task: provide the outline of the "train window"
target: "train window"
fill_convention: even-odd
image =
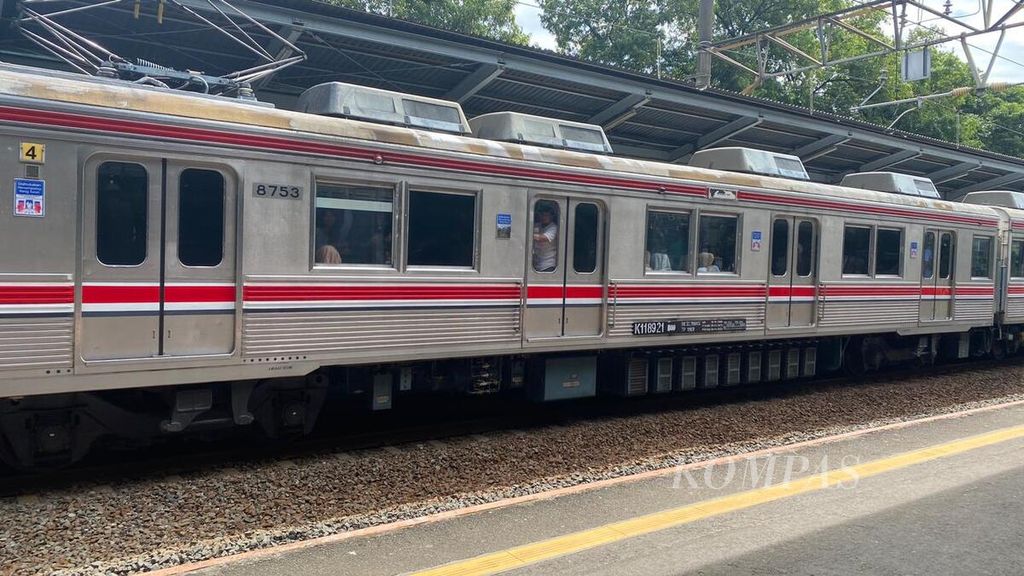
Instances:
[[[1024,277],[1024,240],[1014,240],[1011,245],[1011,261],[1010,265],[1011,277],[1018,278]]]
[[[689,250],[690,228],[690,214],[684,213],[649,211],[647,217],[645,264],[646,270],[657,271],[675,271],[688,272],[690,259]]]
[[[472,194],[462,194],[413,191],[409,195],[409,215],[408,262],[409,266],[429,266],[474,267],[474,256],[476,211],[476,196]]]
[[[225,212],[225,181],[223,175],[217,171],[196,169],[185,169],[179,177],[178,254],[179,261],[186,266],[198,266],[213,267],[219,265],[223,259]]]
[[[952,272],[953,256],[953,241],[951,233],[946,232],[941,234],[939,244],[939,277],[943,279],[950,278]]]
[[[807,221],[800,221],[798,225],[797,234],[797,275],[801,277],[807,277],[812,275],[814,271],[814,252],[815,248],[814,227],[814,223]]]
[[[922,266],[922,279],[931,279],[934,275],[934,269],[935,253],[934,249],[935,243],[935,234],[932,232],[926,232],[924,239]]]
[[[869,275],[869,263],[871,231],[870,227],[852,226],[844,227],[842,273],[849,275]]]
[[[599,217],[599,210],[595,204],[582,203],[575,206],[573,230],[573,268],[576,273],[593,273],[597,266],[597,256]]]
[[[318,183],[316,187],[316,222],[314,236],[314,260],[317,265],[392,265],[392,233],[394,188]]]
[[[899,276],[901,267],[903,239],[903,231],[896,229],[880,229],[876,231],[875,254],[875,276]]]
[[[780,277],[786,275],[788,271],[789,262],[789,221],[786,219],[776,219],[773,224],[771,240],[771,265],[772,275]]]
[[[538,200],[534,207],[532,264],[535,271],[540,272],[554,272],[558,265],[560,212],[558,203],[548,200]]]
[[[98,167],[97,178],[96,257],[102,264],[114,266],[134,266],[145,262],[147,251],[148,174],[145,168],[139,164],[119,162],[105,162]]]
[[[972,246],[971,276],[977,278],[992,278],[992,249],[993,241],[992,237],[974,236]]]
[[[699,244],[700,248],[697,258],[697,273],[712,272],[736,272],[736,260],[738,237],[738,218],[734,216],[703,215],[699,216]]]

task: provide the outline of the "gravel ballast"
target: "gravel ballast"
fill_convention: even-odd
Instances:
[[[131,479],[100,485],[80,485],[0,500],[0,575],[59,574],[129,574],[362,528],[486,502],[732,454],[779,446],[861,428],[1024,398],[1024,366],[1017,364],[857,385],[808,388],[779,397],[608,418],[520,431],[506,431],[389,448],[308,456],[285,461],[240,463],[195,473]]]

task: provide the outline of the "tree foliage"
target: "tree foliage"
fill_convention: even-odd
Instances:
[[[667,76],[682,79],[696,73],[698,0],[538,0],[544,11],[542,22],[555,37],[560,51],[581,58],[649,74],[660,68]],[[787,74],[780,73],[811,65],[808,59],[771,43],[765,47],[764,70],[781,75],[758,84],[750,73],[717,61],[713,67],[713,86],[833,113],[846,115],[876,90],[869,102],[881,102],[943,92],[975,84],[969,66],[951,51],[933,48],[931,77],[927,80],[911,83],[901,82],[897,55],[861,60],[824,69],[814,68]],[[1024,89],[1018,88],[1002,93],[985,92],[929,101],[900,118],[894,127],[940,139],[1024,157]],[[720,0],[715,3],[715,38],[734,38],[854,5],[851,0]],[[829,57],[834,60],[875,51],[880,47],[865,37],[834,26],[827,35]],[[891,41],[884,27],[886,12],[866,10],[847,22],[879,40]],[[786,36],[786,41],[812,57],[820,57],[820,46],[813,28]],[[863,111],[858,117],[887,126],[914,104]],[[753,49],[730,51],[727,55],[755,70],[760,67]],[[935,33],[921,29],[910,39],[918,40]]]
[[[528,44],[529,38],[517,24],[515,18],[516,0],[323,0],[329,3],[372,13],[416,22],[447,30],[484,37],[515,44]]]

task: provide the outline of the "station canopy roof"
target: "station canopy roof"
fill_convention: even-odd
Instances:
[[[308,59],[255,84],[259,98],[289,109],[303,90],[325,81],[340,81],[461,102],[467,117],[498,111],[510,111],[603,125],[616,155],[670,162],[686,162],[695,150],[725,146],[745,146],[800,156],[813,180],[837,184],[847,173],[885,170],[930,177],[944,197],[956,199],[971,191],[996,189],[1024,191],[1024,159],[987,152],[842,117],[714,89],[700,90],[686,84],[581,61],[546,51],[505,44],[351,10],[311,0],[231,0],[234,5],[307,52]],[[59,21],[127,59],[138,58],[177,68],[221,74],[259,64],[255,55],[231,39],[210,29],[169,2],[161,24],[150,9],[136,20],[131,1],[67,14]],[[13,25],[21,0],[0,0],[5,23],[0,30],[0,61],[59,68],[62,64],[24,39]],[[276,56],[288,56],[289,48],[253,26],[245,30]],[[213,20],[218,16],[207,0],[177,0],[182,4]],[[83,0],[56,1],[66,7],[96,3]]]

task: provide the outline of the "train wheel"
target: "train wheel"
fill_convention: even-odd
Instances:
[[[70,395],[50,398],[30,398],[17,401],[5,401],[0,404],[0,459],[15,469],[24,471],[61,469],[76,463],[85,457],[96,440],[104,433],[104,429],[92,416],[87,406],[82,403],[80,397]]]
[[[1006,340],[998,339],[992,343],[991,348],[991,355],[994,359],[998,360],[1002,360],[1007,356],[1008,350],[1008,344]]]
[[[4,465],[10,469],[15,470],[21,470],[25,468],[19,464],[16,453],[14,451],[12,446],[1,430],[0,432],[0,464]]]
[[[878,338],[866,337],[854,337],[848,343],[844,356],[844,368],[847,374],[854,376],[859,376],[882,369],[886,359],[884,342]]]

